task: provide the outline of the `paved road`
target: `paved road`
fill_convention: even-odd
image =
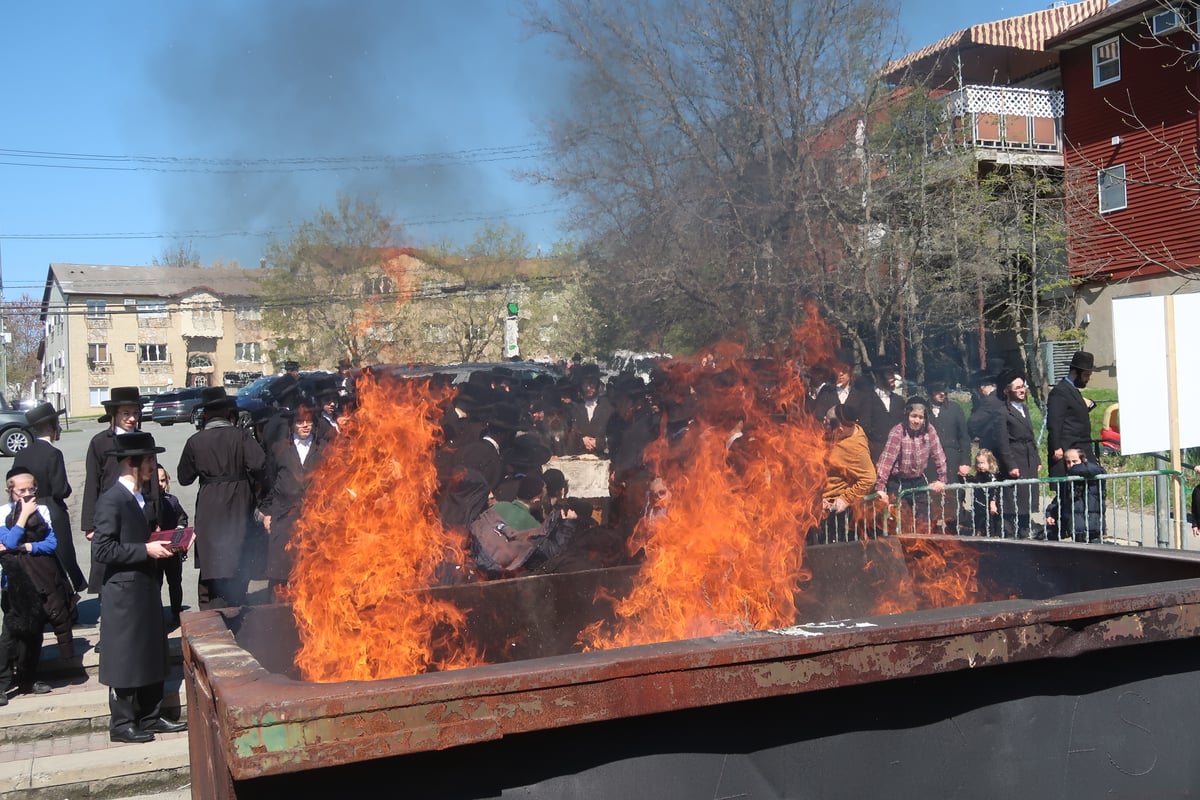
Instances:
[[[103,429],[103,425],[95,421],[95,417],[72,419],[57,445],[64,454],[68,476],[73,492],[68,502],[80,564],[86,576],[90,565],[90,547],[79,528],[79,522],[85,476],[85,453],[91,438]],[[185,511],[193,518],[198,482],[188,486],[180,486],[175,478],[179,458],[187,438],[196,431],[190,424],[178,423],[167,427],[147,420],[142,428],[153,435],[157,444],[167,449],[160,457],[160,461],[172,476],[171,490],[180,500]],[[197,608],[197,573],[190,559],[184,566],[184,605],[193,609]],[[99,614],[98,601],[95,595],[81,594],[80,613],[81,622],[94,622]],[[11,457],[0,457],[0,465],[6,473],[11,464]],[[164,585],[163,596],[166,603],[166,589]]]

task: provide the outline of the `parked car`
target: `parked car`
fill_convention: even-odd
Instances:
[[[140,415],[140,421],[144,422],[152,419],[153,407],[156,399],[158,395],[145,394],[141,394],[140,397],[142,404]]]
[[[6,456],[13,456],[17,452],[28,447],[33,437],[27,426],[24,412],[11,404],[0,394],[0,453]]]
[[[287,376],[283,373],[261,377],[238,391],[236,397],[238,409],[238,426],[251,430],[257,437],[270,414],[276,402],[280,382]],[[300,372],[297,382],[301,396],[312,397],[315,383],[322,378],[333,377],[333,374],[323,371]]]
[[[165,392],[155,397],[152,412],[152,420],[164,426],[170,426],[177,422],[195,422],[199,414],[199,407],[201,403],[201,387],[191,387]]]

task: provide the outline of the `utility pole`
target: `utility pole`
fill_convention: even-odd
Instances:
[[[9,343],[11,338],[6,328],[6,323],[4,315],[3,281],[2,260],[2,253],[0,253],[0,393],[7,399],[8,394],[7,373],[7,367]]]

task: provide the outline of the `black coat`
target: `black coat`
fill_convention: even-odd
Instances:
[[[101,494],[113,486],[120,473],[120,466],[116,459],[108,455],[115,447],[114,440],[116,435],[111,427],[93,436],[85,456],[85,482],[81,513],[81,529],[84,533],[94,530],[94,511],[96,503]],[[102,570],[93,558],[88,580],[88,590],[98,594],[102,581]],[[157,503],[159,490],[157,481],[151,481],[144,495],[145,502],[151,507],[149,514],[155,516],[154,507]]]
[[[269,490],[260,508],[263,514],[271,517],[271,526],[268,536],[267,563],[267,579],[284,582],[289,578],[294,561],[293,554],[285,547],[291,540],[295,523],[301,512],[303,501],[312,472],[318,467],[328,443],[315,437],[303,465],[291,438],[275,443],[270,452],[268,478]]]
[[[95,534],[92,541],[92,559],[103,566],[101,654],[99,673],[100,682],[110,687],[129,688],[152,685],[164,681],[168,673],[167,638],[160,593],[160,567],[147,553],[145,547],[151,532],[144,512],[133,495],[124,485],[116,484],[101,495],[94,508]]]
[[[13,468],[22,467],[27,469],[33,474],[38,488],[37,495],[38,502],[46,507],[50,513],[51,523],[58,543],[57,548],[58,557],[75,589],[80,590],[84,589],[85,579],[79,566],[66,499],[72,494],[72,488],[68,480],[64,457],[61,451],[49,442],[39,438],[31,441],[28,447],[17,452],[13,460]]]
[[[1089,458],[1093,457],[1091,426],[1088,406],[1080,391],[1068,379],[1063,379],[1052,388],[1048,396],[1046,418],[1049,473],[1053,476],[1067,475],[1064,458],[1054,459],[1055,450],[1080,449]]]
[[[882,400],[873,389],[863,390],[857,395],[856,400],[860,414],[859,423],[866,433],[872,460],[877,462],[891,431],[895,426],[903,423],[905,418],[904,411],[905,399],[893,391],[890,396],[889,407],[885,407]],[[855,394],[861,390],[854,389]]]
[[[570,415],[570,429],[568,439],[568,453],[573,455],[589,453],[600,457],[607,453],[607,439],[606,435],[609,418],[614,414],[614,407],[607,397],[599,396],[589,420],[586,405],[583,401],[572,403],[569,409]],[[583,437],[594,437],[597,441],[595,450],[590,451],[585,450],[582,443]]]
[[[248,432],[220,419],[208,422],[204,429],[192,435],[185,444],[177,469],[177,479],[185,486],[199,480],[200,484],[195,503],[195,562],[203,580],[229,578],[239,574],[239,567],[244,569],[243,556],[253,537],[263,535],[254,520],[259,487],[263,483],[266,464],[264,451]]]
[[[979,395],[974,402],[968,424],[968,432],[971,438],[978,441],[980,449],[986,449],[995,454],[999,448],[999,440],[1006,429],[1006,414],[1004,401],[995,394]]]
[[[957,403],[947,400],[939,409],[939,413],[935,416],[930,408],[927,416],[928,422],[936,430],[946,458],[948,476],[951,483],[959,481],[958,470],[961,465],[970,466],[971,450],[971,440],[968,433],[966,417]]]
[[[1040,463],[1035,435],[1027,410],[1024,416],[1014,408],[1011,403],[1005,403],[1004,433],[998,438],[996,455],[1000,470],[1002,480],[1037,479]],[[1027,515],[1038,506],[1039,491],[1037,484],[1024,484],[1008,492],[1010,496],[1015,493],[1017,515]],[[1009,474],[1014,468],[1020,473],[1016,476]]]

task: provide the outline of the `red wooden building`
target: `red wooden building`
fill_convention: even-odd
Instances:
[[[1080,282],[1076,289],[1077,321],[1089,329],[1088,349],[1095,353],[1098,365],[1110,365],[1092,380],[1097,387],[1114,385],[1112,300],[1121,297],[1167,294],[1200,290],[1200,152],[1197,148],[1200,81],[1196,7],[1189,3],[1168,3],[1163,0],[1124,0],[1053,37],[1046,45],[1059,53],[1065,105],[1063,132],[1068,204],[1068,257],[1071,276]]]

